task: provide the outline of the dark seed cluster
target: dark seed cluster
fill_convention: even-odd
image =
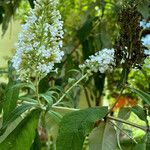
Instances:
[[[120,27],[120,35],[118,39],[116,40],[115,49],[116,50],[115,52],[116,62],[118,66],[122,65],[127,68],[129,69],[132,67],[136,67],[140,66],[145,58],[144,51],[145,47],[143,46],[141,41],[142,27],[140,27],[141,14],[139,13],[137,9],[137,5],[133,2],[122,7],[118,18],[118,22]]]

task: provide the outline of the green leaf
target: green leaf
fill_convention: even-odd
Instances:
[[[143,101],[149,105],[150,105],[150,94],[147,93],[143,91],[132,88],[129,88],[138,95]]]
[[[150,132],[148,132],[146,136],[147,136],[146,145],[146,150],[150,150]]]
[[[119,118],[126,120],[130,117],[131,112],[131,108],[129,107],[124,107],[126,108],[122,108],[119,110],[118,117]]]
[[[83,42],[89,35],[92,29],[92,27],[93,23],[92,25],[94,18],[88,18],[81,28],[78,30],[77,35],[81,42]]]
[[[23,104],[19,106],[14,109],[4,121],[1,129],[0,130],[0,135],[2,135],[5,131],[8,125],[11,123],[26,111],[36,106],[37,105],[29,104]]]
[[[108,108],[106,107],[97,107],[93,108],[88,108],[86,109],[73,112],[70,113],[65,115],[62,119],[61,123],[60,124],[59,134],[57,140],[57,145],[56,143],[57,150],[81,150],[82,148],[85,137],[89,134],[94,127],[95,122],[103,118],[107,114]]]
[[[125,107],[127,108],[122,108],[119,110],[118,117],[119,118],[126,120],[129,119],[131,112],[131,108],[129,107]],[[122,150],[120,143],[120,135],[121,131],[120,130],[116,130],[117,138],[118,148],[119,146],[120,150]],[[123,124],[124,123],[118,122],[117,121],[117,126],[120,128],[122,128]]]
[[[13,132],[0,144],[0,149],[3,150],[30,150],[30,148],[34,140],[36,133],[36,131],[39,119],[39,114],[40,114],[39,110],[34,110],[29,116],[25,118]]]
[[[20,100],[29,102],[33,103],[38,104],[38,101],[30,97],[26,96],[22,96],[18,98],[20,99]]]
[[[138,106],[133,106],[131,109],[140,119],[146,122],[147,122],[147,115],[145,111],[142,107]]]
[[[14,71],[12,65],[12,64],[9,60],[8,62],[8,79],[9,81],[5,89],[4,96],[3,107],[2,105],[3,109],[3,113],[4,112],[3,116],[3,120],[5,120],[9,115],[12,110],[16,108],[14,107],[16,107],[19,93],[19,89],[17,88],[12,88],[16,83],[17,85],[17,83],[14,77]]]
[[[41,150],[41,145],[40,138],[38,134],[38,131],[36,129],[36,135],[33,143],[30,149],[31,150]]]
[[[52,110],[48,111],[48,113],[50,116],[51,117],[58,123],[60,123],[61,119],[62,119],[62,115],[59,113]]]
[[[26,88],[24,87],[32,89],[35,93],[36,89],[32,83],[19,83],[15,85],[11,88],[19,88],[17,89]]]
[[[150,8],[149,10],[150,1],[148,0],[142,0],[142,1],[138,3],[138,11],[142,14],[143,18],[147,20],[149,18],[150,14]]]
[[[24,118],[22,118],[21,116],[19,117],[15,120],[8,126],[6,130],[0,137],[0,143],[1,143],[10,135],[21,122]]]
[[[42,97],[51,107],[53,103],[53,96],[51,92],[52,91],[49,91],[43,94],[40,94],[41,98]]]
[[[117,147],[117,139],[116,132],[114,128],[114,126],[113,126],[109,123],[101,122],[99,126],[95,128],[94,129],[90,134],[89,137],[89,150],[115,150]]]
[[[6,89],[4,98],[3,109],[4,112],[3,119],[4,120],[9,116],[11,111],[16,107],[19,93],[19,89],[17,88],[12,88],[12,84],[10,83],[9,83]]]

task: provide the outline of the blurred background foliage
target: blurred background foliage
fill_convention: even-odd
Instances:
[[[119,40],[121,41],[122,31],[123,26],[129,26],[129,22],[135,18],[129,18],[127,10],[131,7],[131,17],[134,13],[139,14],[138,22],[143,19],[150,21],[150,0],[78,0],[60,0],[59,7],[64,23],[64,29],[65,33],[63,49],[65,53],[65,56],[62,63],[58,64],[59,72],[57,75],[51,74],[47,75],[40,83],[40,92],[43,93],[50,87],[56,89],[60,94],[64,92],[68,85],[68,81],[71,85],[75,79],[77,79],[81,76],[81,72],[77,71],[78,69],[78,65],[82,63],[91,55],[100,50],[104,48],[115,48]],[[150,72],[150,68],[144,67],[143,68],[141,63],[140,71],[135,70],[131,70],[132,64],[129,69],[126,76],[125,76],[124,72],[127,67],[122,65],[118,61],[118,68],[112,73],[106,76],[105,74],[98,73],[88,79],[87,83],[82,83],[82,87],[80,86],[76,87],[66,98],[64,103],[62,103],[62,107],[64,104],[71,107],[78,108],[82,108],[103,105],[112,105],[116,98],[120,93],[120,84],[122,84],[122,79],[125,79],[125,83],[129,83],[130,86],[136,87],[145,91],[150,92],[150,82],[149,78]],[[2,27],[2,37],[4,38],[7,30],[12,20],[16,20],[20,22],[20,24],[24,23],[25,17],[28,13],[29,7],[34,8],[33,0],[0,0],[0,23]],[[138,104],[142,106],[143,105],[136,95],[132,94],[128,90],[124,90],[118,104],[114,110],[114,114],[118,114],[118,112],[122,107],[133,106]],[[119,19],[124,9],[126,18],[121,18],[125,21],[122,27]],[[4,90],[5,84],[1,82],[0,89],[0,97],[3,97]],[[131,149],[135,146],[133,143],[129,144],[129,142],[124,142],[124,145]],[[150,33],[150,29],[146,29],[142,32],[142,36],[144,36]],[[2,68],[0,71],[1,75],[3,75],[5,71],[7,74],[7,68]],[[135,34],[136,30],[128,31],[130,35]],[[132,114],[131,120],[138,119],[135,115]],[[51,132],[52,134],[55,133],[55,129],[49,127]],[[139,33],[136,38],[139,39]],[[136,24],[137,28],[140,24]],[[53,137],[52,141],[56,139]],[[128,41],[130,39],[125,39]],[[142,134],[140,132],[138,135]],[[139,54],[142,56],[142,53]],[[85,143],[86,146],[86,140]]]

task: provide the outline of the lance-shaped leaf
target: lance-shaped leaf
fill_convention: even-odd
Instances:
[[[107,114],[108,108],[106,107],[98,107],[94,108],[88,108],[86,109],[73,112],[70,113],[65,115],[62,119],[61,123],[60,124],[59,134],[57,140],[57,145],[56,143],[57,150],[81,150],[82,148],[85,137],[89,134],[94,127],[95,122],[103,118]]]
[[[11,87],[14,88],[18,88],[19,89],[24,88],[28,88],[34,91],[35,93],[36,89],[33,84],[34,83],[29,82],[31,83],[19,83]]]
[[[114,126],[113,126],[109,123],[101,122],[99,126],[95,128],[94,129],[89,136],[89,150],[115,150],[117,147],[117,139],[116,132],[114,128]]]
[[[143,91],[132,88],[129,88],[138,95],[143,101],[149,105],[150,105],[150,94],[147,93]]]
[[[14,109],[10,114],[4,121],[1,129],[0,130],[0,135],[2,135],[5,131],[8,125],[10,124],[19,117],[26,111],[36,106],[36,104],[23,104],[19,106]]]
[[[29,116],[25,118],[13,132],[1,143],[0,144],[0,149],[3,150],[29,150],[31,146],[34,141],[35,135],[36,135],[36,131],[38,123],[40,112],[39,110],[34,110]]]
[[[146,122],[147,122],[147,115],[145,111],[142,107],[138,106],[133,106],[131,109],[140,119]]]

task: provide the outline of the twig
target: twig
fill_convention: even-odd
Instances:
[[[110,120],[111,124],[112,124],[117,128],[123,133],[126,135],[137,144],[137,141],[129,135],[118,126],[114,123],[111,121]]]
[[[124,86],[121,90],[119,95],[118,96],[116,101],[113,105],[108,112],[106,116],[112,112],[119,100],[123,92],[124,88]]]
[[[71,86],[60,98],[57,102],[52,105],[54,106],[58,105],[69,92],[81,81],[85,78],[87,77],[88,73],[87,73],[84,75]]]
[[[150,129],[147,129],[147,127],[141,126],[134,123],[132,123],[128,121],[122,120],[124,119],[116,118],[111,116],[107,116],[107,118],[110,118],[108,119],[116,121],[127,124],[131,126],[142,130],[146,132],[146,131],[150,131]]]

